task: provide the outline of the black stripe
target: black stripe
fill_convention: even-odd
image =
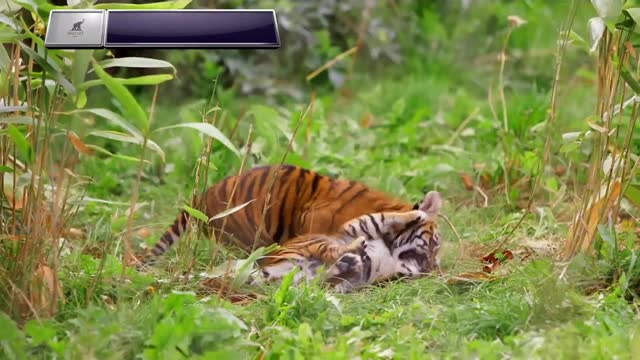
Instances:
[[[343,201],[342,205],[335,210],[334,211],[332,217],[331,223],[333,224],[335,221],[335,216],[339,214],[341,210],[349,204],[356,198],[360,196],[364,193],[368,191],[368,190],[369,189],[365,188],[359,191],[350,198],[351,199],[346,200],[346,199],[341,201]]]
[[[362,259],[364,273],[365,279],[367,282],[371,280],[372,264],[371,260],[369,256],[365,254],[361,256],[361,261]]]
[[[313,172],[313,176],[312,183],[311,192],[312,198],[318,189],[319,184],[322,177],[317,173]]]
[[[161,241],[168,245],[169,247],[173,245],[174,244],[174,240],[171,231],[168,231],[164,233],[160,240]]]
[[[351,225],[350,223],[348,231],[347,229],[345,229],[345,233],[350,236],[352,237],[356,237],[356,235],[357,235],[355,226],[352,223]],[[350,231],[352,232],[349,232]]]
[[[418,228],[414,228],[409,234],[408,236],[404,237],[404,242],[402,241],[403,239],[396,238],[400,241],[398,241],[398,246],[401,246],[409,242],[414,238],[415,234],[419,229]]]
[[[380,228],[377,223],[377,222],[373,216],[369,214],[370,215],[366,215],[369,217],[371,223],[374,225],[376,232],[377,235],[380,236],[382,235]]]
[[[268,176],[270,173],[270,169],[268,168],[264,168],[262,174],[259,176],[257,186],[259,191],[264,187]],[[252,188],[251,188],[252,190],[254,189]]]
[[[273,238],[274,241],[279,243],[284,232],[285,221],[286,217],[286,208],[289,192],[289,187],[287,183],[292,173],[296,168],[291,166],[282,166],[285,168],[285,172],[280,176],[280,182],[284,185],[280,187],[280,191],[284,191],[285,193],[281,203],[279,214],[277,221],[278,222],[277,226],[276,231]]]
[[[154,256],[159,256],[163,254],[166,250],[160,246],[159,245],[161,244],[156,244],[152,249],[151,251]]]
[[[336,195],[336,197],[339,197],[343,195],[354,187],[357,183],[355,181],[351,181],[350,179],[349,184],[343,191]]]
[[[176,236],[179,237],[180,237],[182,233],[181,224],[181,216],[177,219],[176,220],[171,227],[171,229]]]
[[[294,208],[292,209],[293,213],[291,217],[289,225],[288,234],[290,238],[296,236],[297,234],[295,227],[296,225],[296,218],[300,218],[293,215],[297,213],[295,206],[297,204],[299,204],[302,193],[303,185],[306,178],[305,174],[309,172],[308,170],[299,167],[299,171],[297,175],[298,178],[295,184],[294,193],[294,201],[293,199]]]
[[[366,228],[366,224],[363,219],[360,219],[359,222],[359,226],[362,231],[363,232],[367,235],[368,239],[373,239],[373,238],[369,232],[368,232]]]

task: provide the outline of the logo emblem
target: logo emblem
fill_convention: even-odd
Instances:
[[[83,20],[73,23],[71,30],[67,33],[70,35],[74,37],[77,37],[83,35],[84,32],[81,27],[85,20],[86,19],[81,19]]]

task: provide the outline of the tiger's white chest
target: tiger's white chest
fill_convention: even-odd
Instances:
[[[392,255],[389,249],[383,240],[371,240],[366,242],[366,248],[365,252],[371,261],[371,272],[367,281],[371,282],[375,280],[382,280],[397,274],[397,261]]]

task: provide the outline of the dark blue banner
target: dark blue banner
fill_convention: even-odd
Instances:
[[[44,44],[50,48],[111,48],[134,47],[157,48],[264,48],[272,49],[280,47],[280,43],[275,12],[271,10],[220,10],[203,9],[195,10],[52,10]]]
[[[280,44],[275,14],[273,10],[199,10],[195,11],[187,10],[163,11],[131,11],[109,10],[107,16],[107,27],[105,47],[143,47],[166,48],[278,48]]]

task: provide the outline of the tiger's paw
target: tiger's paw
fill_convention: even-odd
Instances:
[[[366,239],[364,236],[360,236],[349,244],[347,247],[347,253],[359,253],[360,251],[361,250],[366,248]]]
[[[331,277],[337,278],[341,278],[346,279],[355,277],[363,271],[363,261],[361,256],[356,254],[348,253],[340,257],[336,263],[332,266],[332,270],[330,271]]]
[[[425,212],[421,210],[413,210],[409,212],[409,216],[413,219],[410,220],[414,221],[421,222],[427,219],[428,218],[428,214]]]

